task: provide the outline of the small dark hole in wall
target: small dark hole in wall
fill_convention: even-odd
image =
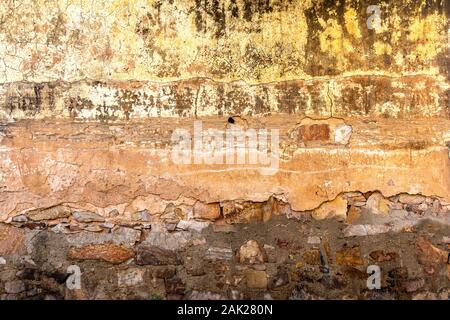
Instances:
[[[235,120],[231,117],[228,118],[228,123],[233,124],[235,123]]]
[[[220,216],[223,217],[224,217],[223,208],[222,206],[219,206],[220,210]]]

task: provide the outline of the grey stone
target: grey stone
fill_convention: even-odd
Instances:
[[[22,214],[20,215],[18,215],[12,218],[12,221],[15,222],[26,222],[28,219],[26,215]]]
[[[97,222],[104,222],[105,220],[105,218],[97,213],[85,211],[77,211],[73,213],[73,216],[75,220],[82,223]]]
[[[382,225],[350,225],[344,229],[344,236],[346,237],[359,236],[364,236],[380,234],[389,232],[392,229],[388,226]]]
[[[368,198],[366,202],[366,206],[373,214],[386,215],[389,213],[389,209],[391,202],[387,199],[385,199],[381,193],[377,192],[375,192]]]
[[[52,220],[61,218],[65,218],[69,217],[71,213],[71,209],[69,207],[63,206],[54,206],[56,207],[52,207],[43,209],[38,209],[32,210],[27,212],[27,216],[32,220],[36,221],[45,220]]]
[[[170,250],[174,250],[183,248],[187,246],[192,239],[192,235],[189,231],[169,232],[163,227],[165,226],[153,225],[151,230],[146,237],[143,242],[143,244],[153,245],[165,249]]]
[[[124,286],[135,286],[140,284],[144,281],[143,277],[145,272],[145,269],[135,268],[129,268],[131,269],[119,270],[118,273],[118,283],[119,287]]]
[[[26,293],[27,297],[30,297],[35,296],[39,293],[39,289],[37,288],[33,288],[29,290]]]
[[[275,289],[286,285],[289,283],[289,276],[288,272],[284,269],[280,269],[277,273],[271,280],[269,284],[269,288],[271,289]]]
[[[405,290],[409,293],[417,291],[425,285],[425,280],[422,278],[418,278],[420,279],[415,279],[407,281],[405,284]]]
[[[13,301],[14,300],[18,300],[18,297],[14,294],[3,294],[1,295],[0,296],[0,300],[5,300],[5,301],[9,300]]]
[[[321,241],[320,237],[316,236],[311,236],[309,237],[308,238],[308,244],[316,244],[316,245],[321,243]]]
[[[244,298],[244,297],[243,293],[242,293],[237,290],[231,290],[230,296],[232,300],[243,300]]]
[[[14,280],[16,277],[16,271],[13,269],[8,269],[0,271],[0,282],[5,282]]]
[[[348,125],[344,124],[340,124],[342,125],[338,125],[335,129],[334,138],[334,142],[340,144],[347,145],[351,137],[352,131],[352,127]]]
[[[392,202],[390,205],[390,207],[392,211],[397,210],[403,210],[404,205],[402,203],[396,202]]]
[[[188,300],[226,300],[226,298],[222,295],[218,293],[209,292],[205,291],[193,291],[187,295],[186,298]]]
[[[353,205],[357,207],[362,207],[366,205],[366,202],[364,201],[360,201],[358,202],[354,202]]]
[[[9,281],[5,283],[5,289],[6,293],[13,294],[21,293],[21,292],[25,291],[25,285],[23,281],[17,280],[13,280],[15,281]]]
[[[130,228],[122,227],[117,227],[119,228],[113,230],[110,234],[111,235],[111,239],[114,243],[119,245],[121,244],[125,245],[132,246],[137,242],[140,240],[141,232]]]
[[[390,214],[391,218],[398,218],[403,219],[409,216],[409,215],[408,211],[401,209],[393,209]]]
[[[177,227],[177,224],[175,223],[165,223],[166,230],[169,231],[175,231]]]
[[[229,248],[209,247],[211,248],[208,248],[205,254],[205,258],[209,260],[231,260],[233,257],[233,252],[231,248],[230,248]]]
[[[420,203],[422,204],[418,205],[418,209],[422,211],[426,211],[428,209],[428,205],[425,203]]]
[[[367,235],[374,235],[386,233],[392,230],[391,229],[389,226],[383,225],[365,225],[367,231]]]
[[[21,257],[20,258],[19,260],[21,264],[22,263],[28,264],[32,266],[36,266],[36,263],[35,263],[30,255],[25,255]]]
[[[114,228],[115,224],[108,222],[106,223],[104,223],[100,225],[102,227],[107,229],[111,229]]]
[[[425,197],[421,195],[415,195],[405,194],[401,194],[399,197],[399,201],[402,203],[412,205],[418,205],[424,202],[425,201]]]
[[[58,224],[56,225],[50,229],[52,232],[57,233],[70,233],[70,230],[67,229],[67,224]]]
[[[180,219],[179,215],[181,212],[180,208],[176,208],[173,203],[169,203],[166,207],[166,208],[164,212],[160,217],[161,220],[166,223],[178,223],[178,222]]]
[[[111,210],[108,214],[109,216],[110,217],[116,217],[120,215],[119,211],[116,209]]]
[[[85,230],[91,232],[99,232],[103,231],[103,228],[99,227],[101,226],[95,225],[87,225],[82,227],[84,231]]]
[[[432,292],[422,292],[415,294],[412,298],[412,300],[437,300],[438,298],[436,294]]]
[[[167,250],[156,246],[145,245],[141,245],[137,248],[136,257],[136,263],[139,265],[154,265],[158,266],[163,265],[177,265],[181,264],[181,260],[175,252],[171,250]]]
[[[445,214],[447,210],[446,208],[442,206],[439,200],[435,199],[432,205],[432,211],[437,214]]]
[[[233,233],[237,232],[237,229],[235,225],[226,223],[214,223],[213,226],[213,230],[214,232],[229,233]]]
[[[125,227],[119,227],[115,229],[110,233],[99,233],[86,231],[82,231],[78,233],[74,234],[70,234],[66,236],[68,243],[73,246],[82,246],[90,244],[101,244],[107,242],[112,242],[117,245],[124,245],[130,247],[134,246],[134,244],[140,240],[141,231],[140,231]]]
[[[151,216],[148,210],[146,209],[141,211],[140,211],[133,214],[133,217],[135,220],[149,222],[151,221]]]
[[[183,264],[186,270],[187,274],[194,276],[201,276],[205,274],[205,267],[204,262],[200,259],[196,259],[192,257],[186,257]]]
[[[177,266],[175,265],[165,265],[163,266],[151,266],[153,267],[147,269],[147,272],[151,279],[156,279],[154,278],[161,279],[167,279],[172,278],[176,275],[177,271]]]
[[[211,223],[211,222],[202,221],[188,220],[180,220],[177,225],[177,228],[182,230],[193,231],[200,233],[201,233],[203,229],[207,228]]]

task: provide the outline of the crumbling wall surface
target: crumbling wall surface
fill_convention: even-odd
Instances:
[[[449,2],[444,0],[419,1],[231,0],[98,0],[19,1],[3,0],[0,5],[0,299],[449,299],[450,290],[450,95]],[[252,163],[249,148],[242,163],[225,161],[227,144],[214,149],[229,132],[267,133],[269,158],[258,155]],[[368,284],[368,267],[380,267],[380,286],[375,289]],[[188,156],[177,162],[175,151],[187,136]],[[211,149],[223,156],[208,162],[206,156]],[[204,132],[215,132],[216,140],[210,141]]]

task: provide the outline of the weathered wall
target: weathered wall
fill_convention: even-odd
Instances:
[[[449,2],[444,0],[415,1],[187,0],[18,1],[3,0],[0,7],[0,298],[279,298],[448,298],[450,271],[448,263],[450,200],[450,91]],[[178,128],[194,134],[194,120],[202,120],[203,129],[216,129],[222,133],[235,128],[279,130],[280,150],[277,171],[267,176],[257,164],[174,164],[172,135]],[[368,264],[382,264],[384,278],[382,291],[367,291],[365,272]],[[78,264],[83,272],[82,289],[70,290],[64,285],[69,264]],[[380,28],[370,28],[374,12],[367,13],[369,5],[379,5],[381,21]]]
[[[449,4],[444,0],[424,1],[331,1],[267,0],[259,1],[235,0],[205,0],[166,1],[150,0],[110,1],[35,1],[27,0],[19,1],[2,1],[1,12],[3,71],[0,78],[2,82],[30,81],[37,82],[60,80],[75,81],[88,78],[94,80],[172,80],[205,77],[220,81],[242,80],[252,83],[266,83],[276,81],[303,79],[321,76],[346,76],[366,74],[392,76],[423,74],[440,77],[441,82],[448,77],[448,26]],[[370,15],[365,12],[372,3],[380,6],[382,22],[381,29],[369,30],[366,23]]]
[[[96,1],[94,5],[89,1],[3,1],[1,6],[0,55],[0,76],[2,99],[1,118],[15,119],[57,116],[94,119],[127,119],[131,117],[217,115],[235,113],[252,115],[279,112],[313,116],[385,115],[395,117],[414,115],[449,117],[449,63],[448,26],[449,4],[445,0],[425,1],[379,1],[382,23],[378,30],[369,29],[367,23],[371,16],[366,12],[371,1],[246,1],[242,0],[180,1]]]

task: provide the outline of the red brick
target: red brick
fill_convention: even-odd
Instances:
[[[306,141],[325,141],[329,140],[330,136],[330,129],[328,125],[326,124],[313,124],[311,125],[305,125],[300,127],[299,130],[299,135],[301,140]]]

